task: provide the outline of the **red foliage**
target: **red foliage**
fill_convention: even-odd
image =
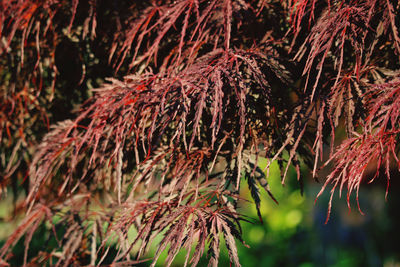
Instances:
[[[300,162],[304,162],[316,177],[319,163],[324,157],[323,144],[330,144],[330,158],[321,165],[334,164],[318,197],[332,183],[331,201],[335,191],[347,188],[347,202],[354,190],[357,195],[368,165],[376,161],[376,176],[382,168],[389,182],[392,163],[399,167],[398,152],[400,96],[399,64],[400,40],[398,32],[399,8],[389,0],[345,1],[311,1],[195,0],[104,3],[100,1],[4,1],[0,1],[0,74],[4,81],[0,84],[2,104],[0,110],[1,193],[6,192],[10,185],[24,182],[23,176],[29,175],[29,184],[23,206],[28,213],[0,251],[2,260],[12,262],[12,247],[24,236],[26,245],[24,263],[67,265],[73,263],[97,265],[115,262],[130,264],[138,263],[156,235],[164,235],[154,259],[153,266],[163,250],[168,249],[166,265],[170,265],[181,248],[187,250],[186,263],[197,265],[207,246],[211,266],[218,265],[221,237],[223,236],[232,263],[240,267],[235,240],[242,242],[240,226],[241,215],[236,211],[241,179],[246,179],[260,217],[260,185],[276,201],[269,190],[268,177],[258,166],[260,156],[269,159],[266,174],[271,163],[278,160],[284,183],[290,166],[294,166],[301,183]],[[75,118],[59,121],[50,103],[61,101],[70,88],[86,89],[110,73],[116,75],[90,92],[94,95],[86,101],[83,93],[77,101],[80,105]],[[51,239],[58,245],[44,249],[37,255],[28,255],[29,244],[36,230],[48,224],[52,227]],[[338,147],[334,147],[335,135],[343,126],[348,137]],[[133,241],[127,237],[132,228],[137,232]],[[54,122],[51,130],[46,129],[48,117]],[[137,260],[130,260],[134,252]]]

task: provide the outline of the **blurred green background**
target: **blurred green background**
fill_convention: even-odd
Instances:
[[[400,218],[398,210],[400,202],[400,195],[397,191],[398,185],[392,185],[386,202],[385,199],[386,181],[381,178],[378,182],[361,186],[359,199],[361,208],[365,215],[359,213],[355,199],[351,200],[351,212],[347,206],[345,195],[340,200],[338,194],[335,195],[330,220],[325,225],[329,198],[329,189],[315,203],[315,199],[321,187],[321,183],[316,183],[310,178],[308,173],[304,173],[306,177],[303,196],[302,197],[295,173],[290,173],[285,186],[281,185],[280,174],[277,164],[273,164],[270,171],[269,184],[274,195],[279,202],[279,206],[264,192],[262,193],[261,212],[264,222],[260,223],[245,180],[241,186],[241,196],[251,202],[241,202],[240,211],[249,217],[250,222],[242,222],[243,237],[250,249],[238,242],[238,251],[241,264],[246,267],[271,266],[299,266],[303,267],[320,266],[400,266],[400,251],[398,243],[400,239],[400,232],[396,230],[400,223]],[[6,236],[17,226],[5,221],[0,221],[0,245],[4,244]],[[35,246],[40,247],[44,245],[44,235],[45,227],[35,235],[30,248],[30,253],[34,253]],[[0,217],[4,219],[12,208],[12,200],[9,198],[0,202]],[[230,266],[228,253],[222,241],[222,252],[219,266]],[[185,259],[186,251],[182,251],[174,261],[173,266],[182,266]],[[21,240],[14,251],[23,257],[23,240]],[[143,258],[150,258],[157,248],[157,241],[153,243],[148,255]],[[157,262],[157,266],[164,266],[166,250]],[[198,266],[207,266],[208,260],[204,256]],[[149,261],[136,266],[147,266],[151,265],[151,261]],[[264,167],[267,161],[261,161],[260,167]],[[131,233],[133,239],[135,233]]]
[[[269,184],[274,195],[279,202],[278,206],[264,191],[261,206],[261,211],[264,223],[259,222],[254,203],[242,203],[241,212],[252,218],[253,223],[242,222],[243,238],[250,249],[238,242],[238,251],[241,264],[245,267],[274,266],[299,266],[303,267],[320,266],[400,266],[400,233],[397,229],[400,224],[400,218],[398,208],[400,204],[400,196],[397,191],[398,185],[391,185],[387,201],[385,201],[386,179],[381,179],[372,184],[365,184],[360,188],[359,199],[363,215],[358,210],[354,195],[351,199],[351,210],[347,207],[345,191],[340,200],[337,193],[333,199],[333,204],[330,219],[325,225],[329,198],[329,189],[315,202],[316,197],[322,185],[313,181],[308,172],[304,171],[305,183],[303,196],[301,195],[299,185],[294,170],[289,176],[284,187],[282,186],[278,164],[273,164],[270,173]],[[241,194],[245,199],[252,200],[246,181],[242,181]],[[219,266],[230,266],[227,250],[223,248]],[[175,266],[180,266],[184,263],[185,252],[181,252],[175,261]],[[159,259],[157,266],[162,266],[166,253]],[[208,261],[204,258],[198,266],[207,266]],[[260,167],[265,166],[266,160],[260,163]]]

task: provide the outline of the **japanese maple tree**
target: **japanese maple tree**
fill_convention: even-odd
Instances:
[[[75,265],[132,264],[139,262],[157,235],[163,236],[153,259],[153,267],[162,252],[168,250],[165,265],[169,266],[179,251],[187,250],[185,265],[197,265],[202,255],[207,254],[210,266],[217,266],[221,245],[226,245],[232,264],[240,266],[235,242],[243,242],[240,224],[245,215],[238,212],[239,190],[245,179],[260,217],[261,188],[276,202],[268,184],[269,166],[278,161],[284,183],[290,166],[296,168],[298,181],[302,183],[301,165],[305,165],[316,180],[321,167],[330,170],[329,176],[317,178],[324,182],[320,194],[329,186],[331,196],[327,219],[335,190],[346,193],[348,202],[353,191],[357,196],[368,166],[375,162],[376,177],[384,171],[389,189],[390,171],[399,168],[400,72],[399,2],[390,0],[338,1],[294,0],[178,0],[128,1],[0,0],[0,7],[0,193],[3,198],[11,188],[15,199],[15,219],[20,218],[19,224],[0,250],[1,265],[13,261],[13,247],[23,238],[25,249],[23,264]],[[48,230],[47,245],[37,252],[31,254],[29,245],[35,232],[42,227]],[[345,128],[346,137],[337,147],[335,134]],[[266,158],[269,162],[264,170],[259,167],[259,158]],[[134,238],[127,238],[134,231]]]

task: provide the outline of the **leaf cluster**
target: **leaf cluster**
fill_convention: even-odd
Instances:
[[[291,165],[296,169],[297,179],[302,183],[301,164],[307,167],[316,179],[321,167],[330,171],[318,196],[332,183],[331,200],[337,187],[340,192],[347,186],[347,202],[354,190],[357,194],[369,166],[376,161],[376,176],[383,168],[389,185],[390,173],[400,165],[398,157],[400,91],[399,72],[400,39],[398,31],[400,7],[392,0],[345,1],[201,0],[157,1],[107,4],[100,1],[0,1],[0,74],[4,81],[0,84],[2,104],[0,111],[1,175],[0,192],[5,195],[9,185],[22,180],[25,174],[26,195],[20,206],[28,213],[0,250],[0,259],[12,262],[12,249],[21,238],[25,238],[24,264],[68,265],[72,263],[90,265],[139,263],[156,236],[163,235],[153,260],[153,267],[163,251],[169,250],[165,265],[171,265],[179,250],[186,250],[185,264],[197,265],[206,248],[210,266],[217,266],[222,240],[228,250],[230,261],[240,267],[235,240],[242,242],[240,222],[245,219],[236,209],[243,200],[239,196],[241,180],[246,179],[260,218],[261,188],[276,202],[268,185],[269,167],[275,160],[279,163],[283,185]],[[81,91],[73,95],[79,106],[71,116],[58,117],[49,106],[62,98],[63,90],[76,87]],[[30,255],[28,246],[39,227],[48,228],[47,243],[53,244],[36,255]],[[53,119],[51,129],[42,126],[38,116]],[[257,165],[260,157],[269,160],[264,171]],[[337,137],[344,129],[346,137],[336,148]],[[65,51],[74,51],[77,60],[69,59]],[[75,104],[70,102],[65,109],[72,114]]]

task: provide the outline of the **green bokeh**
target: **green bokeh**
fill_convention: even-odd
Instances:
[[[303,267],[320,266],[344,267],[361,266],[400,266],[400,251],[397,246],[400,235],[396,229],[400,223],[399,214],[397,208],[400,201],[400,195],[394,191],[390,192],[387,203],[384,199],[385,187],[365,185],[360,190],[360,203],[365,215],[361,215],[355,208],[349,212],[345,199],[334,196],[331,219],[325,224],[329,193],[325,193],[315,204],[315,198],[321,185],[315,182],[305,173],[305,189],[302,197],[294,169],[290,170],[285,185],[282,185],[280,174],[277,164],[271,164],[268,180],[272,192],[280,204],[276,204],[261,187],[261,204],[260,208],[263,222],[260,222],[247,185],[247,181],[242,181],[240,195],[250,202],[242,201],[238,210],[247,216],[251,222],[242,221],[243,238],[249,247],[237,242],[239,257],[242,266],[248,267],[271,266],[299,266]],[[35,234],[29,250],[31,256],[43,245],[50,233],[50,225],[45,225]],[[136,266],[149,266],[163,236],[159,235],[153,241],[148,253],[143,258],[148,258],[149,262],[141,263]],[[0,245],[3,244],[7,235],[16,226],[4,220],[0,225]],[[221,237],[221,245],[220,266],[230,266],[229,257]],[[6,217],[13,204],[10,198],[1,202],[0,215]],[[172,265],[178,267],[184,264],[187,251],[182,250],[177,255]],[[22,238],[13,252],[19,255],[23,255],[24,243]],[[167,256],[168,246],[158,260],[156,266],[165,266],[164,262]],[[135,239],[136,232],[133,227],[128,234],[130,242]],[[198,266],[207,266],[209,260],[203,256]],[[260,165],[261,169],[266,166],[267,160],[261,160]],[[139,247],[139,243],[132,249],[136,252]],[[117,242],[110,239],[109,244]],[[113,249],[109,255],[116,254]],[[351,207],[356,207],[354,202]],[[107,259],[103,262],[108,263]]]

